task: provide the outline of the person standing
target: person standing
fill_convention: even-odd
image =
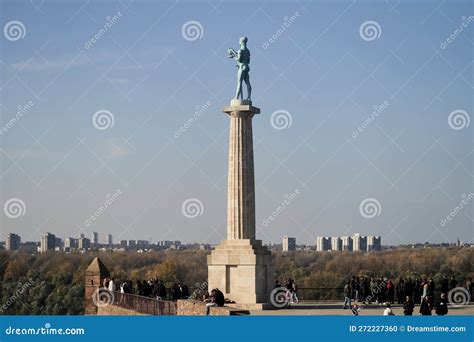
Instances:
[[[386,307],[383,313],[383,316],[394,316],[394,314],[391,308],[390,302],[389,304],[387,301],[386,306]]]
[[[446,299],[446,294],[444,293],[442,293],[440,297],[440,299],[436,306],[436,314],[440,316],[443,316],[448,314],[448,305]]]
[[[298,288],[297,284],[296,284],[293,279],[292,284],[292,302],[293,302],[297,304],[299,303],[299,300],[297,294]]]
[[[472,283],[471,278],[467,278],[465,282],[465,286],[464,286],[468,292],[469,296],[469,298],[472,300],[473,299],[472,294]]]
[[[390,304],[393,304],[394,302],[394,287],[393,282],[389,279],[387,282],[386,288],[387,290],[387,298]]]
[[[405,297],[406,296],[405,291],[405,282],[403,278],[401,277],[400,277],[396,287],[396,292],[397,302],[398,304],[402,304]]]
[[[108,290],[111,292],[115,292],[116,290],[116,286],[114,282],[114,280],[115,279],[111,278],[108,285]]]
[[[406,296],[406,299],[404,303],[403,302],[404,315],[412,316],[414,311],[415,305],[413,301],[410,296]]]
[[[346,305],[349,308],[351,308],[351,299],[352,293],[351,284],[349,280],[344,287],[344,303],[342,309],[346,309]]]
[[[422,300],[420,307],[420,314],[428,316],[428,315],[432,315],[432,312],[431,312],[433,308],[429,297],[427,296],[425,296]]]

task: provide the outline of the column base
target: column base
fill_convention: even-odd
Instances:
[[[262,245],[260,240],[238,239],[234,240],[224,240],[212,251],[207,260],[208,266],[208,285],[209,291],[215,288],[219,289],[223,292],[224,296],[243,308],[248,307],[263,308],[265,303],[269,302],[269,296],[273,286],[273,265],[271,252],[267,248]]]

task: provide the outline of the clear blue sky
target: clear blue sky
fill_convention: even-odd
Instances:
[[[248,35],[254,104],[263,110],[254,120],[255,163],[257,191],[257,235],[265,242],[280,242],[284,234],[297,237],[297,243],[314,244],[316,235],[381,234],[383,243],[450,242],[457,239],[473,242],[474,201],[469,201],[444,227],[440,222],[461,202],[463,194],[473,193],[473,124],[458,130],[450,128],[448,117],[451,112],[461,110],[473,117],[473,51],[474,13],[471,1],[403,1],[396,3],[380,1],[247,1],[159,1],[33,1],[0,1],[1,27],[14,20],[24,24],[24,38],[10,41],[5,32],[0,38],[2,127],[16,116],[17,107],[32,101],[33,106],[1,135],[1,205],[11,198],[20,198],[26,205],[25,215],[11,219],[2,212],[1,233],[18,232],[24,240],[38,240],[44,230],[65,237],[98,230],[102,240],[108,232],[118,239],[180,240],[216,243],[225,237],[228,119],[221,111],[234,95],[236,70],[225,49],[238,47],[239,36]],[[113,113],[114,125],[102,131],[93,127],[92,116],[101,109]],[[182,203],[189,198],[198,198],[204,208],[199,217],[189,219],[182,214]],[[375,198],[382,208],[377,217],[362,217],[358,205],[366,198]],[[84,222],[105,202],[107,196],[121,189],[121,196],[87,228]],[[291,126],[278,130],[271,125],[271,113],[280,110],[290,112]],[[184,38],[181,29],[187,21],[197,21],[202,27],[200,39]],[[207,101],[211,104],[177,139],[173,134]],[[295,189],[300,193],[267,225],[262,224]],[[378,25],[375,40],[360,33],[361,24],[374,20]],[[121,15],[89,49],[84,46],[119,11]],[[352,133],[372,115],[373,121],[354,138]],[[388,101],[377,117],[372,114],[373,107]],[[441,44],[453,33],[456,37],[442,49]],[[455,33],[465,17],[467,24],[460,33]],[[276,37],[267,48],[263,46],[272,36]],[[283,32],[281,26],[293,16]]]

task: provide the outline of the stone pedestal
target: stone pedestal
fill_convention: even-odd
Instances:
[[[254,115],[260,113],[260,109],[252,106],[251,100],[232,100],[231,106],[224,107],[223,112],[230,116],[228,180],[227,221],[227,239],[221,242],[211,253],[208,257],[208,283],[209,291],[217,287],[223,292],[225,297],[239,304],[248,305],[267,302],[273,283],[273,267],[271,253],[262,245],[261,241],[255,239],[255,191],[252,122]]]

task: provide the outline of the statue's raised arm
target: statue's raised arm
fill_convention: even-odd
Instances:
[[[247,86],[247,100],[251,101],[251,90],[252,90],[249,78],[249,74],[250,68],[249,66],[250,62],[250,52],[247,48],[247,37],[241,37],[240,40],[240,47],[239,51],[235,51],[234,49],[230,48],[228,50],[228,57],[236,59],[237,63],[238,71],[238,80],[236,92],[235,99],[243,99],[242,86],[243,80]]]

